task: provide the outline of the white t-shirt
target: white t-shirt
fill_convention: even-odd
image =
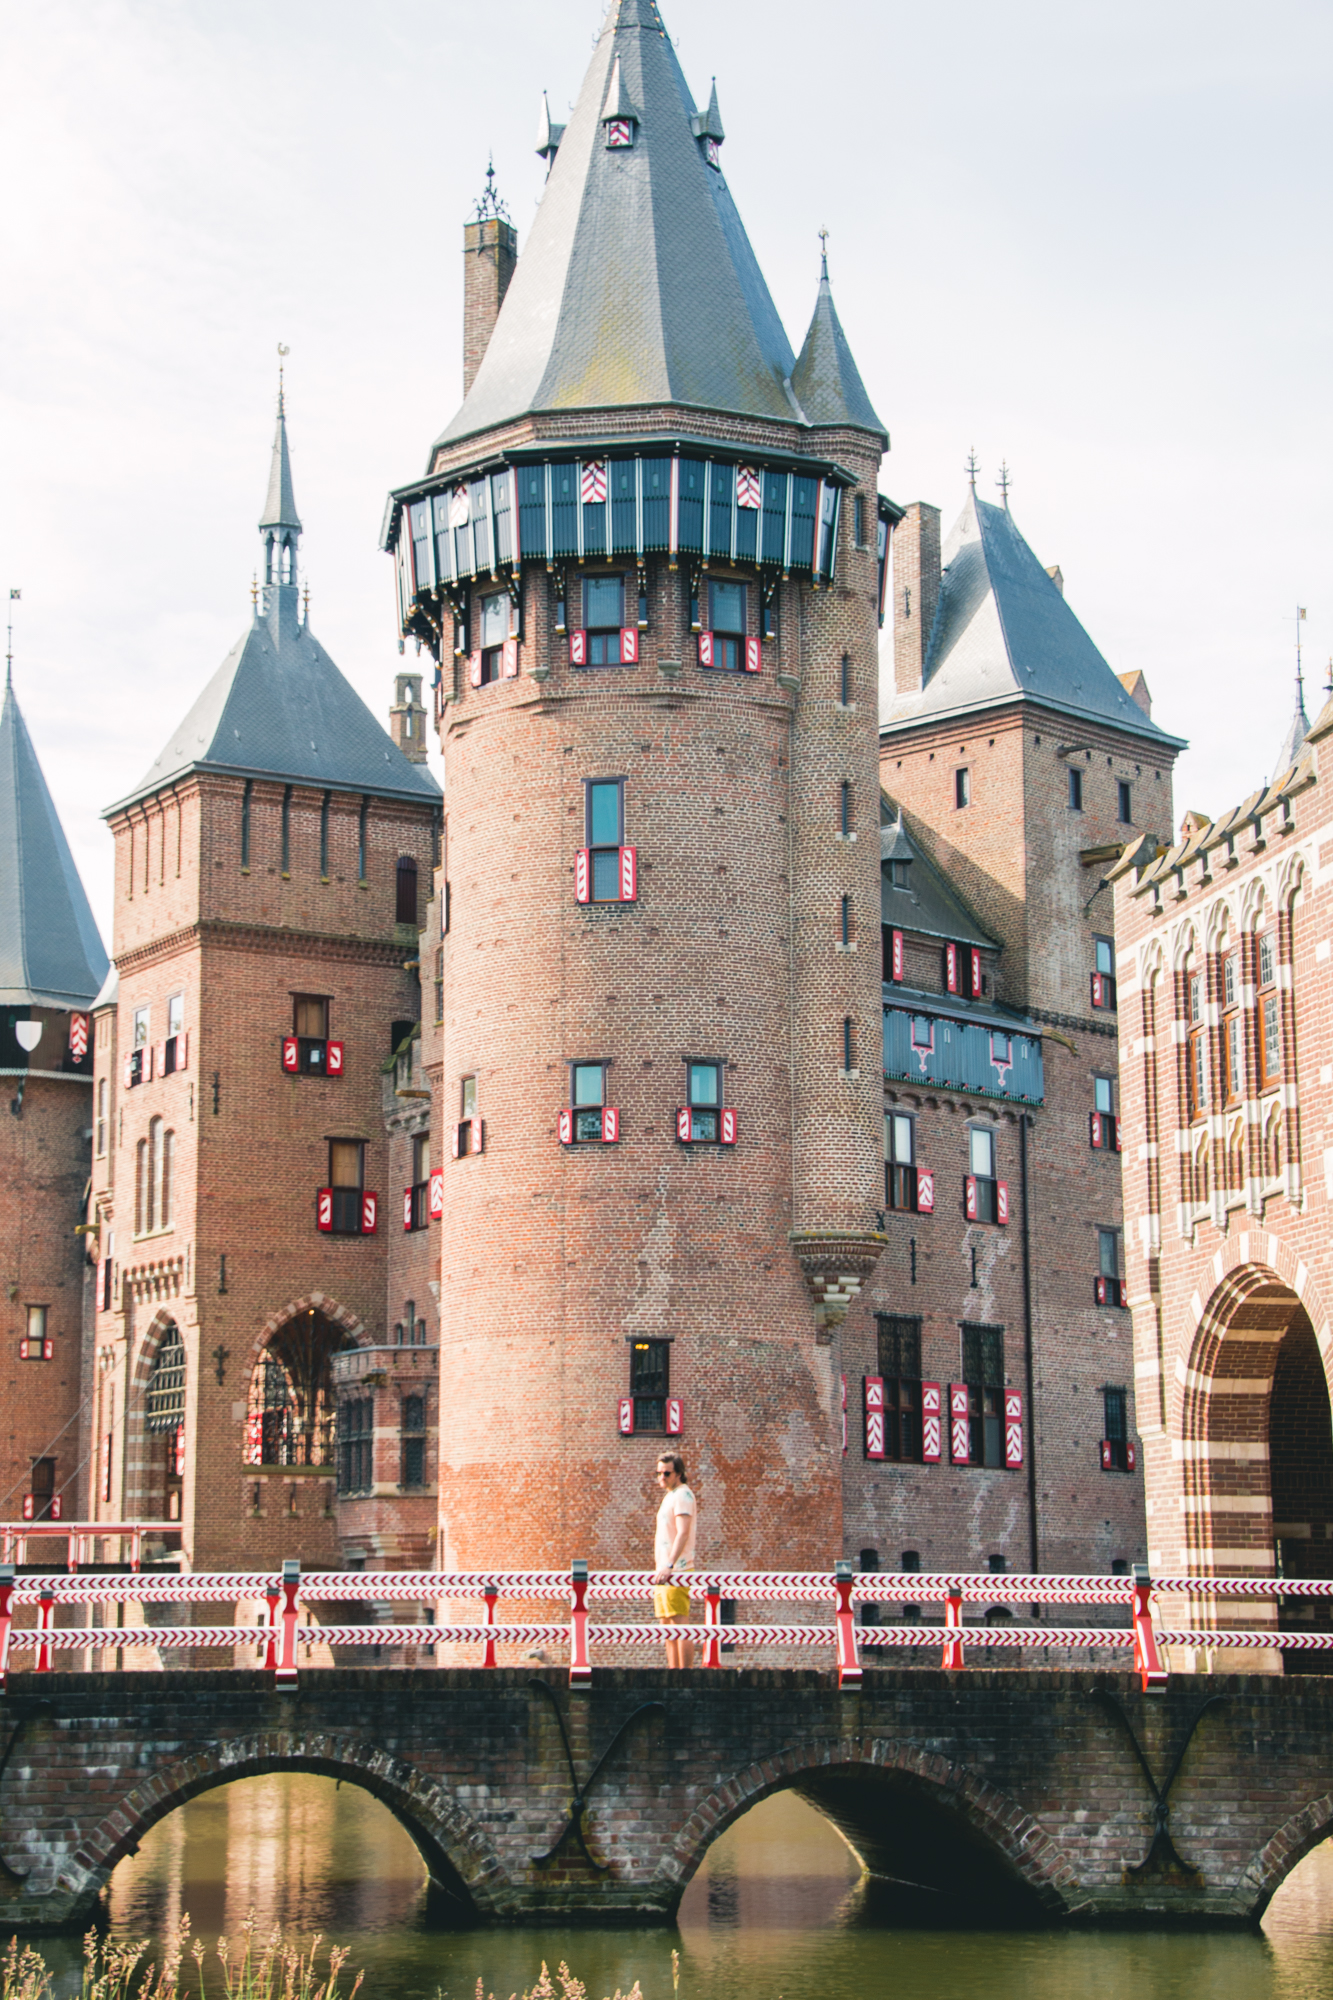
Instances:
[[[695,1498],[688,1485],[682,1484],[665,1493],[658,1511],[655,1538],[655,1568],[661,1570],[669,1564],[681,1516],[687,1518],[689,1523],[687,1538],[675,1565],[676,1569],[691,1570],[694,1564],[697,1511]]]

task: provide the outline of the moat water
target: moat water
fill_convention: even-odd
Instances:
[[[866,2000],[893,1991],[946,2000],[982,1994],[993,2000],[1304,2000],[1333,1993],[1333,1842],[1315,1850],[1287,1879],[1256,1933],[967,1932],[895,1927],[871,1914],[857,1860],[824,1819],[792,1795],[778,1795],[755,1808],[716,1842],[684,1898],[677,1929],[441,1929],[431,1926],[423,1867],[409,1836],[379,1803],[355,1788],[309,1774],[255,1777],[205,1794],[162,1821],[115,1871],[106,1899],[107,1922],[115,1936],[160,1938],[187,1913],[210,1949],[220,1932],[234,1938],[251,1908],[260,1922],[351,1946],[349,1967],[365,1969],[363,2000],[474,2000],[477,1979],[500,2000],[531,1986],[543,1962],[566,1960],[595,2000],[640,1981],[645,2000],[673,2000],[672,1949],[679,1950],[679,2000]],[[68,1978],[78,1962],[73,1939],[45,1941],[43,1950]]]

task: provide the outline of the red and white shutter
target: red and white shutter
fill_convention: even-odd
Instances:
[[[476,649],[469,654],[469,683],[474,688],[480,688],[482,684],[482,653],[480,649]]]
[[[677,1112],[677,1138],[683,1142],[689,1142],[691,1138],[691,1113],[689,1107],[680,1107]]]
[[[377,1233],[378,1215],[378,1195],[374,1192],[363,1190],[361,1204],[361,1234],[368,1235]]]
[[[185,1428],[184,1421],[179,1421],[176,1430],[174,1444],[174,1471],[177,1478],[183,1477],[185,1469]]]
[[[745,642],[745,671],[752,674],[758,674],[761,670],[761,642],[757,636],[747,638]]]
[[[50,1501],[49,1518],[54,1521],[62,1518],[63,1510],[63,1500],[61,1496],[57,1495]]]
[[[1006,1182],[1001,1180],[996,1182],[996,1208],[997,1222],[1002,1225],[1007,1225],[1009,1221],[1009,1190]]]
[[[34,1519],[35,1504],[33,1495],[29,1493],[22,1496],[22,1505],[21,1512],[23,1521]]]
[[[891,979],[896,982],[900,982],[904,979],[905,962],[904,935],[902,931],[894,929],[891,934]]]
[[[1135,1443],[1131,1440],[1126,1443],[1126,1470],[1132,1472],[1136,1470],[1137,1459]]]
[[[181,1031],[176,1038],[176,1069],[180,1071],[188,1068],[188,1047],[189,1039],[187,1031]]]
[[[1006,1389],[1004,1393],[1005,1421],[1004,1446],[1006,1467],[1010,1469],[1022,1468],[1023,1461],[1023,1399],[1020,1392]]]
[[[587,662],[587,634],[585,629],[575,629],[569,633],[570,663],[575,666],[585,666]]]
[[[759,472],[755,468],[740,467],[737,474],[737,503],[739,507],[751,510],[758,510],[761,506],[761,485]]]
[[[1109,1115],[1105,1119],[1108,1149],[1117,1153],[1121,1152],[1119,1121],[1117,1117]]]
[[[19,1345],[19,1359],[26,1362],[30,1357],[30,1343],[28,1337],[25,1336],[20,1338]]]
[[[735,1145],[737,1136],[737,1114],[734,1108],[722,1108],[720,1116],[720,1143],[727,1145]]]
[[[971,1446],[969,1414],[969,1394],[965,1384],[949,1384],[950,1423],[950,1459],[953,1464],[964,1464],[970,1462]]]
[[[581,500],[584,505],[604,504],[607,496],[607,467],[604,461],[585,462],[581,468]]]
[[[977,1182],[975,1176],[966,1176],[965,1181],[965,1216],[970,1221],[976,1221],[978,1213],[978,1203]]]
[[[933,1170],[918,1168],[916,1172],[917,1184],[917,1209],[919,1213],[933,1214],[935,1205],[935,1183]]]
[[[947,991],[951,994],[957,994],[959,987],[958,946],[952,942],[945,945],[945,974]]]
[[[462,1124],[456,1124],[451,1129],[451,1155],[455,1159],[460,1158],[462,1128]]]
[[[514,678],[518,676],[519,668],[517,638],[511,637],[504,641],[502,653],[502,677],[507,678]]]
[[[321,1188],[317,1194],[317,1226],[320,1231],[331,1232],[333,1225],[333,1197],[331,1188]]]
[[[623,1436],[631,1436],[634,1431],[634,1406],[632,1397],[627,1396],[619,1399],[618,1406],[618,1425],[619,1433]]]
[[[42,1344],[42,1360],[49,1361],[54,1359],[54,1344],[53,1339],[49,1337],[44,1337]]]
[[[601,1138],[604,1143],[614,1143],[619,1141],[619,1112],[617,1108],[603,1106],[602,1110],[601,1123]]]
[[[637,900],[637,850],[632,847],[621,847],[619,851],[619,876],[620,898],[623,903]]]
[[[1101,1444],[1101,1458],[1102,1470],[1114,1470],[1114,1458],[1112,1442],[1108,1439],[1102,1439]]]
[[[123,1078],[123,1084],[126,1089],[132,1087],[133,1078],[132,1071],[132,1056],[127,1056],[124,1063]]]
[[[292,1073],[296,1072],[299,1066],[299,1044],[296,1036],[292,1035],[283,1038],[282,1049],[282,1065],[285,1070]]]
[[[1104,1142],[1102,1115],[1095,1111],[1090,1114],[1090,1144],[1093,1149],[1102,1149]]]
[[[340,1041],[329,1041],[326,1046],[327,1051],[326,1060],[326,1073],[331,1076],[336,1075],[342,1075],[344,1071],[344,1044]]]
[[[569,1145],[573,1143],[574,1135],[574,1114],[572,1109],[567,1108],[560,1110],[558,1122],[558,1134],[559,1142],[563,1145]]]
[[[667,1397],[665,1403],[665,1421],[667,1435],[678,1436],[683,1433],[683,1407],[680,1398]]]
[[[87,1052],[89,1037],[89,1015],[77,1012],[72,1014],[70,1019],[69,1040],[70,1052],[76,1062],[82,1062]]]
[[[1128,1308],[1127,1285],[1125,1279],[1115,1280],[1115,1301],[1122,1308]]]
[[[1095,972],[1091,976],[1091,1004],[1094,1009],[1100,1009],[1105,1007],[1105,988],[1103,975]]]
[[[620,629],[620,664],[639,664],[639,634],[636,625]]]
[[[439,1220],[443,1218],[444,1210],[444,1177],[441,1169],[434,1169],[429,1176],[429,1194],[428,1199],[429,1215],[432,1220]]]
[[[475,1154],[482,1154],[485,1150],[486,1129],[485,1120],[481,1118],[474,1118],[470,1121],[471,1129],[471,1151]]]
[[[413,1192],[410,1186],[404,1190],[403,1201],[403,1225],[405,1231],[411,1231],[412,1227],[413,1203]]]
[[[586,904],[590,899],[591,866],[589,849],[577,850],[575,860],[575,898],[577,903]]]
[[[867,1375],[864,1379],[865,1455],[868,1459],[882,1460],[885,1455],[885,1419],[883,1378]]]
[[[1103,1305],[1107,1303],[1107,1282],[1104,1276],[1099,1275],[1095,1280],[1095,1302]]]
[[[982,991],[982,956],[980,950],[975,947],[970,947],[970,994],[972,998],[980,998]]]
[[[941,1415],[941,1395],[938,1382],[922,1382],[921,1387],[921,1462],[927,1466],[937,1466],[943,1447],[943,1419]]]
[[[712,668],[715,662],[714,634],[710,631],[701,631],[698,635],[698,656],[700,667]]]

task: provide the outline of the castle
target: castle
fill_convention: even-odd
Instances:
[[[741,1567],[1104,1569],[1143,1557],[1145,1532],[1120,1181],[1116,955],[1110,873],[1127,840],[1170,836],[1175,739],[1154,722],[1142,675],[1115,675],[1010,516],[969,489],[945,541],[937,508],[880,494],[887,439],[835,309],[826,261],[801,350],[790,347],[727,186],[718,91],[697,110],[653,0],[613,0],[568,125],[541,124],[549,180],[525,246],[492,196],[465,229],[464,402],[385,511],[402,631],[427,661],[445,788],[427,772],[422,673],[400,673],[388,733],[366,711],[300,614],[297,513],[282,400],[263,518],[264,584],[249,628],[146,774],[106,815],[117,851],[112,973],[105,979],[82,901],[85,966],[63,996],[17,981],[5,1002],[91,1021],[91,1067],[71,1087],[91,1179],[85,1211],[68,1183],[38,1228],[70,1294],[68,1420],[48,1493],[84,1517],[174,1522],[196,1568],[305,1563],[474,1569],[644,1562],[654,1463],[665,1443],[685,1454],[702,1509],[701,1559]],[[46,1459],[55,1416],[19,1368],[11,1479]]]

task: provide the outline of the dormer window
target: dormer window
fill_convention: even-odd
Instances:
[[[905,860],[894,860],[887,864],[890,886],[896,889],[908,889],[910,885],[909,872],[911,864]]]
[[[606,142],[608,149],[632,148],[634,141],[634,121],[626,118],[617,118],[606,121]]]

